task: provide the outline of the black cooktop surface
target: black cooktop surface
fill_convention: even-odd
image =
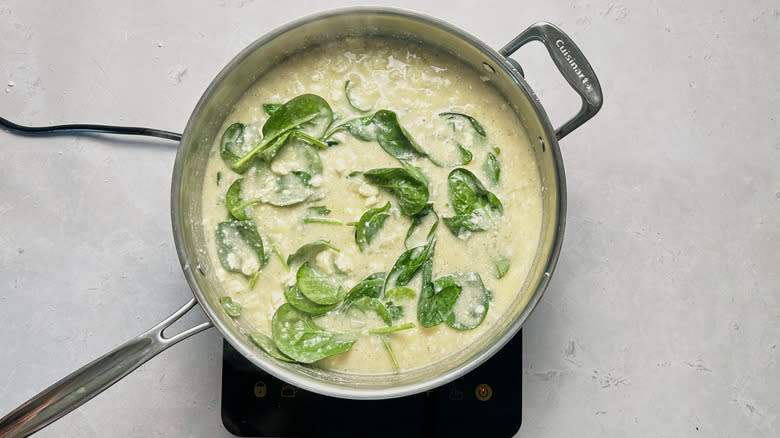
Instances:
[[[222,401],[222,420],[228,431],[242,437],[308,437],[337,438],[368,437],[442,437],[451,438],[484,436],[498,438],[515,436],[521,424],[522,380],[522,332],[519,332],[503,349],[477,369],[451,383],[427,392],[395,399],[370,401],[338,399],[309,392],[282,382],[256,367],[224,340],[223,355]]]

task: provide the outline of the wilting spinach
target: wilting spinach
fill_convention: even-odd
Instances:
[[[372,208],[363,213],[356,224],[355,235],[355,239],[360,251],[363,252],[370,244],[376,234],[383,226],[386,219],[390,216],[387,212],[391,206],[389,202],[382,207]]]
[[[331,210],[325,206],[311,206],[306,208],[307,211],[310,215],[325,216],[329,215],[331,212]]]
[[[457,151],[459,155],[459,159],[453,165],[466,165],[470,163],[473,157],[473,154],[461,144],[455,141]]]
[[[395,305],[392,301],[388,301],[384,303],[393,321],[400,319],[404,315],[403,306]]]
[[[450,119],[458,117],[466,119],[471,125],[475,132],[482,137],[486,137],[486,132],[480,123],[476,119],[471,116],[465,114],[454,112],[443,112],[438,115]]]
[[[346,310],[356,309],[365,312],[375,312],[388,326],[392,324],[392,318],[385,304],[378,299],[365,296],[363,296],[349,303],[345,308]]]
[[[429,328],[437,325],[444,321],[444,316],[451,308],[457,298],[450,299],[447,294],[443,295],[435,293],[432,277],[432,259],[427,259],[422,267],[422,284],[417,306],[418,314],[418,320],[423,327]]]
[[[304,296],[300,291],[296,285],[285,286],[284,295],[288,303],[299,310],[312,315],[321,315],[336,308],[338,304],[323,305],[315,303]]]
[[[488,191],[472,172],[462,168],[456,168],[448,175],[449,198],[456,216],[441,218],[454,235],[459,236],[466,231],[484,231],[493,224],[493,216],[503,214],[503,207],[500,201],[493,193]]]
[[[412,289],[408,287],[404,286],[396,286],[386,291],[385,295],[386,299],[391,300],[400,301],[412,299],[416,297],[416,292]]]
[[[423,267],[423,283],[418,303],[418,321],[425,327],[432,327],[443,322],[456,330],[469,330],[478,326],[484,319],[489,307],[490,293],[484,286],[478,274],[472,272],[466,273],[458,273],[441,277],[432,282],[432,264],[429,260]]]
[[[219,302],[225,312],[229,316],[233,318],[237,318],[240,316],[242,308],[241,304],[239,302],[235,301],[229,296],[222,296],[219,300]]]
[[[427,260],[432,259],[436,241],[433,239],[426,244],[410,249],[401,254],[392,267],[386,278],[383,290],[387,291],[395,287],[407,285]]]
[[[324,141],[330,141],[329,139],[336,133],[346,130],[353,136],[359,140],[367,142],[376,141],[376,135],[372,121],[373,115],[369,115],[367,116],[359,117],[348,120],[334,127],[327,132],[323,138]]]
[[[500,164],[496,156],[492,153],[488,153],[485,163],[483,165],[483,170],[487,177],[490,182],[494,185],[498,184],[500,177]]]
[[[456,296],[455,300],[448,310],[442,314],[444,322],[451,327],[458,330],[470,330],[482,323],[488,311],[490,298],[490,293],[483,284],[479,274],[472,272],[453,274],[441,277],[434,281],[434,288],[437,297],[447,292],[447,304],[441,306],[441,310],[445,310],[452,296]]]
[[[330,249],[339,252],[339,249],[331,244],[329,240],[325,239],[319,239],[319,240],[305,244],[299,248],[292,254],[289,255],[286,262],[289,267],[303,262],[312,260],[316,255],[325,250]]]
[[[347,292],[344,288],[337,284],[323,273],[318,270],[307,261],[298,270],[296,276],[296,283],[298,288],[303,295],[310,300],[318,304],[327,305],[336,304],[343,300]]]
[[[375,141],[389,154],[406,165],[415,158],[429,156],[426,152],[399,123],[396,113],[388,110],[378,110],[374,114],[349,120],[329,131],[323,139],[326,140],[339,131],[347,130],[356,138],[362,141]]]
[[[286,302],[275,311],[272,321],[272,339],[282,353],[295,361],[302,363],[312,363],[327,357],[348,351],[356,341],[356,337],[346,334],[327,330],[316,325],[310,316],[299,311]]]
[[[244,179],[245,178],[239,178],[233,182],[226,192],[226,197],[225,204],[232,216],[239,220],[248,220],[249,216],[245,208],[253,203],[244,204],[241,197],[241,191]]]
[[[221,264],[227,271],[239,273],[249,277],[259,270],[265,262],[265,257],[262,239],[257,231],[255,223],[250,220],[228,220],[217,225],[216,236],[217,253]]]
[[[282,134],[267,147],[257,154],[266,162],[271,162],[277,155],[283,146],[288,143],[288,140],[293,139],[298,139],[303,141],[297,143],[306,145],[307,144],[316,146],[323,149],[324,149],[330,146],[328,144],[320,140],[302,132],[295,130]]]
[[[496,271],[496,276],[499,280],[500,279],[508,272],[510,265],[510,260],[507,258],[502,258],[495,263]]]
[[[378,298],[382,296],[386,275],[383,271],[377,273],[373,273],[362,280],[349,291],[344,301],[347,304],[361,297]]]
[[[406,248],[414,247],[429,241],[432,239],[438,226],[439,221],[439,217],[433,208],[433,204],[429,203],[420,211],[411,217],[411,224],[407,232],[404,242]],[[416,238],[417,234],[416,230],[425,220],[428,215],[433,215],[434,221],[430,227],[424,239]]]
[[[427,156],[426,152],[415,142],[411,136],[400,124],[395,113],[388,110],[379,110],[372,116],[372,124],[374,125],[376,140],[386,152],[400,161],[407,162],[419,156]]]
[[[252,332],[249,336],[253,343],[272,357],[285,362],[295,362],[295,361],[280,351],[272,339],[264,334],[257,332]]]
[[[427,179],[420,169],[412,166],[405,166],[402,168],[382,168],[369,170],[363,173],[364,177],[370,183],[386,189],[398,199],[399,204],[399,208],[402,214],[409,216],[413,215],[421,211],[428,202],[429,194],[428,183]]]
[[[311,185],[311,175],[304,171],[293,171],[288,174],[277,177],[271,174],[267,164],[259,164],[254,171],[253,175],[235,180],[227,190],[225,203],[229,211],[236,219],[245,220],[249,218],[246,207],[254,204],[261,203],[282,207],[298,204],[309,201],[313,201],[321,198],[320,192]]]
[[[351,80],[346,80],[344,88],[345,97],[347,101],[348,105],[358,112],[363,113],[371,112],[371,108],[367,109],[363,109],[359,107],[355,104],[351,95],[350,90]]]
[[[239,173],[245,173],[251,164],[247,162],[237,166],[235,165],[245,153],[243,149],[244,145],[244,135],[245,125],[241,123],[234,123],[227,128],[221,137],[220,146],[220,155],[227,166]]]
[[[308,141],[317,140],[323,135],[333,119],[333,113],[327,102],[320,97],[312,94],[304,94],[294,98],[277,108],[273,109],[268,120],[264,124],[262,129],[263,139],[248,152],[230,164],[231,168],[236,171],[245,170],[257,154],[272,146],[277,151],[284,142],[273,144],[280,137],[286,134],[291,135],[291,131],[296,130],[296,136]],[[263,157],[268,159],[276,153],[267,155]]]

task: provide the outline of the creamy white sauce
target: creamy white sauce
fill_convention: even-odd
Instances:
[[[246,138],[253,144],[262,137],[259,129],[268,117],[261,104],[285,102],[306,92],[322,96],[343,120],[363,115],[347,104],[344,91],[345,80],[351,80],[350,94],[356,107],[373,110],[388,109],[397,113],[400,123],[420,145],[445,161],[457,158],[451,122],[437,114],[447,111],[466,113],[480,122],[487,132],[487,143],[481,144],[468,134],[457,139],[474,155],[470,164],[464,166],[503,202],[504,215],[494,218],[489,230],[455,237],[440,221],[436,234],[437,242],[433,263],[433,277],[476,271],[492,294],[485,320],[475,330],[457,331],[444,324],[424,329],[416,320],[416,298],[403,303],[404,315],[398,323],[415,322],[415,328],[382,336],[389,340],[402,369],[422,366],[458,351],[473,342],[501,316],[516,295],[529,270],[537,248],[541,224],[542,208],[540,178],[527,136],[507,103],[474,71],[447,56],[401,41],[352,39],[317,48],[277,66],[246,93],[226,121],[221,132],[235,121],[252,125]],[[270,256],[251,291],[248,277],[224,270],[217,257],[214,232],[219,222],[226,220],[225,193],[232,182],[241,176],[228,169],[219,156],[219,142],[215,143],[207,169],[203,195],[203,226],[207,231],[208,251],[225,293],[243,305],[242,322],[270,336],[272,315],[285,300],[282,287],[295,283],[295,267],[289,272],[273,251],[274,246],[285,258],[304,244],[325,238],[341,251],[326,250],[316,257],[315,264],[326,273],[336,268],[346,274],[342,285],[349,289],[371,273],[386,272],[406,249],[403,242],[411,220],[400,214],[395,197],[349,173],[377,168],[401,166],[375,142],[363,142],[344,132],[335,136],[341,144],[320,152],[324,172],[310,181],[322,199],[288,207],[276,207],[261,203],[248,207]],[[362,335],[349,352],[319,361],[321,367],[361,373],[389,372],[395,369],[380,335]],[[325,217],[346,223],[356,221],[366,209],[383,205],[390,201],[390,216],[365,252],[358,251],[352,226],[302,223],[310,205],[326,205],[332,212]],[[448,199],[447,176],[453,167],[439,168],[423,157],[415,161],[430,181],[430,200],[440,217],[454,214]],[[374,314],[351,311],[344,316],[328,315],[315,321],[325,327],[358,333],[386,325]],[[500,147],[501,182],[491,186],[482,166],[494,146]],[[289,174],[295,168],[288,166],[286,145],[270,168],[274,176]],[[423,244],[433,217],[429,217],[412,239],[418,244]],[[503,278],[497,279],[495,263],[502,259],[510,259],[510,268]],[[461,133],[470,133],[467,120],[453,119]],[[466,309],[474,291],[464,290],[466,298],[457,305]],[[408,285],[419,294],[421,273]],[[251,270],[251,261],[241,269]],[[217,172],[222,178],[217,186]]]

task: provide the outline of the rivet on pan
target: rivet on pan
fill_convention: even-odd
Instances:
[[[542,137],[540,137],[538,138],[541,146],[542,152],[545,152],[545,143]]]
[[[486,71],[491,73],[495,73],[495,70],[490,64],[486,63],[483,62],[483,67]]]

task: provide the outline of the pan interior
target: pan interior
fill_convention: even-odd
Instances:
[[[477,40],[438,20],[395,10],[354,9],[322,14],[292,23],[256,41],[232,60],[210,85],[197,105],[188,123],[178,152],[174,173],[172,200],[173,227],[180,259],[190,286],[209,317],[232,345],[252,362],[279,378],[302,388],[332,396],[370,399],[402,396],[439,386],[468,372],[492,355],[514,335],[535,305],[547,284],[558,254],[563,227],[564,201],[563,175],[558,148],[545,114],[531,92],[506,60]],[[221,311],[218,300],[223,294],[206,251],[202,218],[201,197],[206,166],[215,139],[225,120],[245,91],[280,61],[300,54],[324,41],[361,36],[401,39],[446,53],[477,69],[504,97],[516,114],[532,144],[542,182],[543,202],[542,228],[536,256],[525,282],[518,286],[518,294],[503,317],[477,342],[444,360],[420,368],[379,375],[341,373],[310,366],[283,363],[271,358],[252,344],[246,334],[248,328],[241,327]]]

